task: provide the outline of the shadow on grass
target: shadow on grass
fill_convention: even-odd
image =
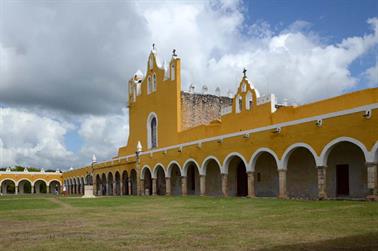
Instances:
[[[346,237],[314,242],[307,243],[303,243],[288,245],[277,246],[272,248],[261,249],[257,251],[279,251],[283,250],[298,251],[305,251],[309,250],[314,251],[358,251],[372,251],[378,250],[378,232],[373,232],[375,233],[370,233],[362,235],[355,235]]]

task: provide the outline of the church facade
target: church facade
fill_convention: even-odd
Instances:
[[[81,194],[87,175],[92,177],[95,195],[190,195],[235,196],[322,199],[327,198],[361,198],[378,199],[377,165],[378,161],[378,88],[371,88],[299,106],[278,104],[274,95],[261,96],[248,79],[245,71],[235,95],[228,97],[221,96],[219,92],[214,95],[207,93],[207,88],[203,88],[202,93],[195,93],[192,87],[188,92],[181,91],[181,61],[174,52],[167,68],[162,66],[157,57],[156,51],[152,50],[148,58],[146,74],[138,72],[130,79],[128,97],[130,131],[127,145],[119,148],[117,156],[110,160],[67,171],[62,174],[63,183],[71,194]]]

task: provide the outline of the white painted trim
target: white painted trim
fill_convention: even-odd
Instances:
[[[31,175],[46,175],[44,176],[49,175],[49,176],[52,175],[62,175],[62,173],[50,172],[32,172],[30,171],[26,172],[22,171],[20,172],[16,171],[18,172],[12,171],[0,171],[0,174],[14,174]]]
[[[231,152],[233,153],[228,154],[224,159],[222,167],[222,174],[228,174],[228,170],[229,164],[232,158],[235,157],[239,157],[243,162],[246,168],[246,172],[247,170],[247,162],[242,154],[241,154],[237,152]]]
[[[181,165],[176,161],[174,160],[172,161],[168,164],[167,169],[166,177],[171,177],[172,167],[175,163],[179,168],[181,177],[182,175],[182,170]]]
[[[150,149],[152,148],[151,130],[151,122],[154,117],[156,120],[156,149],[158,146],[158,128],[159,124],[157,114],[154,112],[150,112],[148,116],[147,117],[147,123],[146,127],[147,131],[147,148]],[[153,151],[150,151],[150,153],[153,153]]]
[[[101,184],[105,183],[106,185],[107,181],[107,174],[106,173],[102,173],[101,176],[100,180],[101,178]]]
[[[36,186],[34,185],[39,181],[40,181],[44,182],[47,187],[47,181],[43,179],[38,179],[36,180],[32,183],[32,186]]]
[[[320,166],[327,166],[328,155],[334,146],[335,145],[340,142],[349,142],[354,144],[359,147],[362,151],[364,155],[366,163],[367,162],[372,162],[372,160],[370,154],[367,150],[364,144],[363,144],[359,141],[353,138],[349,137],[340,137],[338,138],[337,138],[328,143],[323,149],[320,155]]]
[[[254,172],[255,170],[256,162],[259,156],[263,153],[269,153],[275,159],[278,170],[280,167],[280,163],[281,163],[277,155],[272,149],[265,147],[261,147],[255,151],[250,159],[249,164],[247,167],[247,172],[250,171]]]
[[[151,150],[140,153],[140,156],[150,154],[151,152],[154,153],[166,151],[176,149],[180,146],[186,147],[187,146],[195,145],[218,140],[220,138],[226,139],[227,138],[238,137],[245,134],[250,134],[273,130],[278,127],[283,127],[296,125],[313,121],[321,120],[337,117],[365,111],[367,109],[378,109],[378,103],[367,105],[331,113],[324,114],[320,115],[286,122],[274,124],[267,126],[241,131],[236,132],[227,134],[219,135],[212,137],[178,144]],[[115,159],[125,159],[135,157],[135,154],[132,154],[124,156]],[[107,160],[105,161],[99,162],[96,164],[100,164],[110,162]]]
[[[147,168],[150,172],[152,177],[152,172],[150,167],[148,165],[144,165],[142,169],[141,170],[140,179],[144,180],[144,177],[145,173],[144,173]]]
[[[112,171],[108,171],[110,172],[107,172],[106,177],[107,175],[107,181],[108,181],[111,179],[109,178],[111,173],[112,177],[112,180],[114,180],[114,176]]]
[[[9,178],[5,178],[1,180],[0,181],[0,190],[2,188],[3,182],[7,181],[8,180],[12,181],[12,183],[13,181],[16,186],[17,182],[13,179]]]
[[[219,160],[215,156],[209,155],[211,156],[206,157],[203,161],[201,165],[201,168],[200,175],[206,175],[207,167],[208,162],[211,160],[213,160],[218,164],[220,173],[222,173],[222,166]]]
[[[316,167],[321,166],[322,166],[322,163],[319,156],[317,154],[315,150],[309,145],[305,143],[299,142],[301,143],[297,143],[293,144],[286,149],[281,158],[282,165],[282,169],[285,170],[287,170],[287,166],[290,155],[298,148],[304,148],[308,150],[312,155],[313,156],[315,161]]]
[[[182,172],[182,176],[186,177],[187,175],[187,170],[189,166],[190,163],[194,163],[197,168],[199,174],[201,173],[200,166],[197,162],[197,161],[192,158],[188,158],[190,159],[187,159],[183,165]]]
[[[16,186],[17,186],[21,183],[19,182],[26,181],[30,182],[30,186],[31,185],[34,183],[32,181],[26,178],[21,178],[23,179],[18,180]]]
[[[91,176],[90,174],[89,174],[84,177],[83,175],[81,178],[81,183],[84,187],[85,184],[86,178],[86,176]],[[93,174],[92,176],[92,184],[93,184]]]
[[[47,186],[50,186],[51,182],[56,181],[61,185],[59,186],[62,186],[62,182],[56,179],[53,179],[49,181]]]
[[[157,178],[157,169],[160,165],[162,167],[164,174],[165,178],[166,176],[166,171],[164,165],[159,162],[160,163],[158,163],[154,166],[152,174],[152,178]]]

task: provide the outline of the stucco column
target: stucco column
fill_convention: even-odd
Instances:
[[[48,185],[46,186],[47,194],[50,194],[51,191],[50,186],[51,185]]]
[[[15,195],[19,194],[18,193],[18,188],[20,187],[16,186],[15,187]]]
[[[116,181],[114,181],[113,184],[113,196],[117,195],[116,194]]]
[[[103,195],[103,184],[101,183],[99,183],[98,191],[98,195],[101,196]]]
[[[128,182],[128,189],[129,195],[132,195],[132,184],[130,179]]]
[[[279,171],[278,169],[279,179],[279,193],[278,197],[281,198],[287,198],[286,180],[286,170],[282,169],[280,169]]]
[[[107,181],[105,187],[106,185],[106,194],[107,196],[110,195],[110,190],[109,192],[110,188],[109,184]]]
[[[144,187],[144,179],[140,179],[140,195],[144,195],[145,194]]]
[[[228,174],[222,174],[222,192],[225,197],[229,196],[228,195]]]
[[[319,166],[317,167],[318,177],[318,196],[321,201],[321,199],[325,199],[327,198],[326,187],[326,167],[324,166]]]
[[[166,177],[166,195],[171,195],[171,182],[170,177]]]
[[[124,184],[122,180],[120,180],[120,196],[124,195],[123,188],[123,184]]]
[[[206,176],[204,175],[200,175],[200,195],[203,196],[206,194]]]
[[[366,162],[367,172],[367,180],[368,194],[367,199],[372,200],[378,200],[378,170],[377,163],[369,162],[367,164]]]
[[[187,195],[187,178],[186,176],[182,176],[181,179],[182,191],[182,195],[185,196]]]
[[[152,178],[152,195],[155,196],[156,196],[157,192],[157,182],[156,178]]]
[[[254,172],[251,171],[247,173],[248,177],[248,197],[255,197],[255,186],[254,182],[255,184],[254,177]]]

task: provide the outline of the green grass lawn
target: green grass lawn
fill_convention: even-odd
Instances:
[[[23,196],[0,196],[0,250],[153,250],[157,249],[172,250],[372,250],[378,250],[378,203],[354,201],[307,201],[263,199],[194,197],[106,197],[91,199]]]

